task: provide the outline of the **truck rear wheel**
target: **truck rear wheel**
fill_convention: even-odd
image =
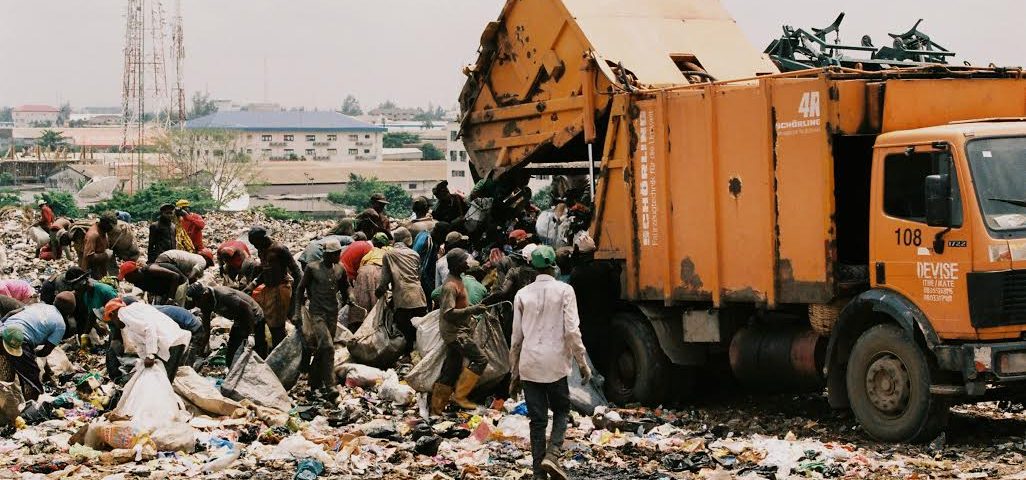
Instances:
[[[846,375],[847,390],[852,410],[865,431],[872,437],[882,441],[896,442],[932,440],[946,425],[949,413],[948,404],[934,397],[930,394],[931,376],[931,367],[925,354],[913,339],[900,327],[892,324],[876,325],[863,333],[854,346],[849,359]]]
[[[609,358],[610,364],[606,382],[606,394],[609,400],[620,405],[636,402],[651,406],[661,405],[666,396],[668,381],[667,375],[669,362],[662,351],[655,333],[643,317],[629,314],[617,314],[612,321]]]

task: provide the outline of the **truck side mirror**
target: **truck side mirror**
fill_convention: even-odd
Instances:
[[[946,174],[929,175],[925,179],[925,202],[926,224],[932,227],[950,227],[952,223],[951,214],[951,206],[952,202],[951,191],[951,183],[950,176]]]

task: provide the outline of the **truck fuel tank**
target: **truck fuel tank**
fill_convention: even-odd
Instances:
[[[822,370],[827,342],[826,338],[821,337],[810,329],[779,327],[758,326],[745,328],[737,332],[730,342],[729,355],[731,368],[735,376],[741,384],[750,389],[769,392],[796,391],[813,391],[823,388]]]

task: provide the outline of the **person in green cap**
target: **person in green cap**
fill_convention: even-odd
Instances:
[[[556,253],[550,246],[540,246],[531,253],[531,266],[539,271],[536,280],[519,291],[513,301],[513,327],[510,360],[512,375],[509,394],[513,398],[522,387],[528,410],[534,479],[549,478],[564,480],[568,478],[558,461],[567,428],[570,406],[568,378],[574,359],[579,366],[584,385],[590,382],[592,373],[586,360],[587,356],[579,328],[576,297],[572,286],[555,280]],[[549,410],[553,411],[551,441],[546,444]]]
[[[42,392],[41,371],[36,361],[36,357],[47,357],[63,339],[68,329],[68,321],[74,313],[76,304],[74,292],[62,292],[56,296],[53,305],[42,303],[31,304],[10,314],[4,319],[0,333],[3,345],[3,353],[17,376],[20,380],[25,400],[35,400]]]

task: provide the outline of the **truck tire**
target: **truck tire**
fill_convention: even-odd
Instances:
[[[655,333],[642,316],[629,314],[616,314],[611,322],[610,357],[610,365],[605,388],[608,399],[617,404],[639,403],[650,406],[657,406],[663,402],[666,396],[668,381],[667,375],[669,362],[662,351]]]
[[[899,326],[891,324],[873,326],[863,333],[853,347],[847,367],[846,378],[847,390],[853,412],[866,433],[877,440],[890,442],[931,441],[946,426],[949,413],[949,404],[931,395],[930,388],[932,375],[929,360],[914,340]]]

